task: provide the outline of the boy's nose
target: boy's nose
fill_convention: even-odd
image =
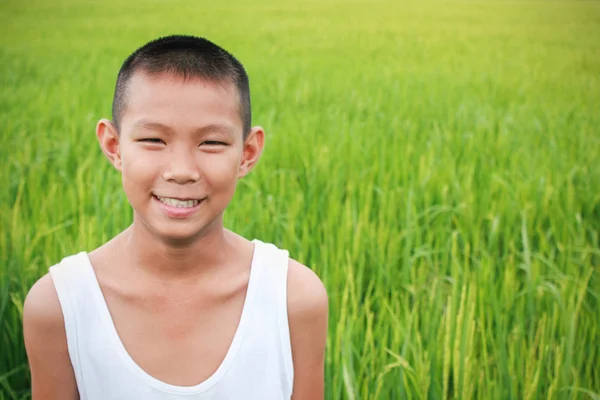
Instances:
[[[200,172],[194,155],[181,153],[177,154],[173,154],[170,161],[164,170],[163,177],[165,180],[174,182],[180,184],[195,182],[200,179]]]

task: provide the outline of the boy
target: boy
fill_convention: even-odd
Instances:
[[[233,196],[238,179],[249,173],[262,154],[265,131],[260,127],[252,127],[248,78],[242,65],[226,51],[204,39],[187,36],[171,36],[152,41],[133,53],[124,63],[118,75],[113,105],[113,120],[100,120],[95,130],[103,153],[121,174],[123,188],[134,211],[133,222],[125,231],[95,250],[66,257],[32,287],[24,303],[24,336],[31,370],[33,399],[146,399],[275,399],[312,400],[324,397],[324,357],[327,327],[328,301],[323,284],[311,270],[288,257],[287,252],[257,240],[249,241],[224,228],[222,214]]]

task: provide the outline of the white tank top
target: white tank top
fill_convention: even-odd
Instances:
[[[49,268],[63,312],[69,355],[75,374],[77,386],[82,400],[195,400],[238,399],[251,400],[290,399],[293,385],[293,368],[287,312],[286,286],[288,262],[288,252],[277,248],[273,245],[254,240],[255,247],[245,301],[236,333],[224,359],[214,374],[200,384],[193,386],[179,386],[168,384],[153,377],[144,371],[128,354],[117,333],[87,253],[83,252],[65,258],[59,263]]]

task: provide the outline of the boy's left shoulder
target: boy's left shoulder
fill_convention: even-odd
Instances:
[[[288,264],[287,295],[288,320],[294,372],[292,400],[303,399],[324,399],[324,370],[328,323],[328,298],[326,290],[322,282],[316,274],[309,268],[290,258]]]
[[[328,313],[328,296],[324,285],[321,280],[313,270],[295,260],[289,258],[288,263],[287,292],[288,310],[289,317],[294,318],[299,318],[302,320],[320,318]]]

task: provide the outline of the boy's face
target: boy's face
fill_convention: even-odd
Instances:
[[[141,223],[153,233],[167,240],[188,240],[200,236],[221,225],[223,212],[233,197],[238,179],[247,174],[259,158],[263,147],[264,133],[261,127],[254,127],[244,142],[238,96],[234,85],[207,82],[203,80],[182,78],[165,74],[153,76],[137,72],[128,83],[125,109],[122,113],[120,135],[108,120],[98,122],[97,134],[104,152],[116,168],[121,171],[123,187],[134,212],[134,223]]]

